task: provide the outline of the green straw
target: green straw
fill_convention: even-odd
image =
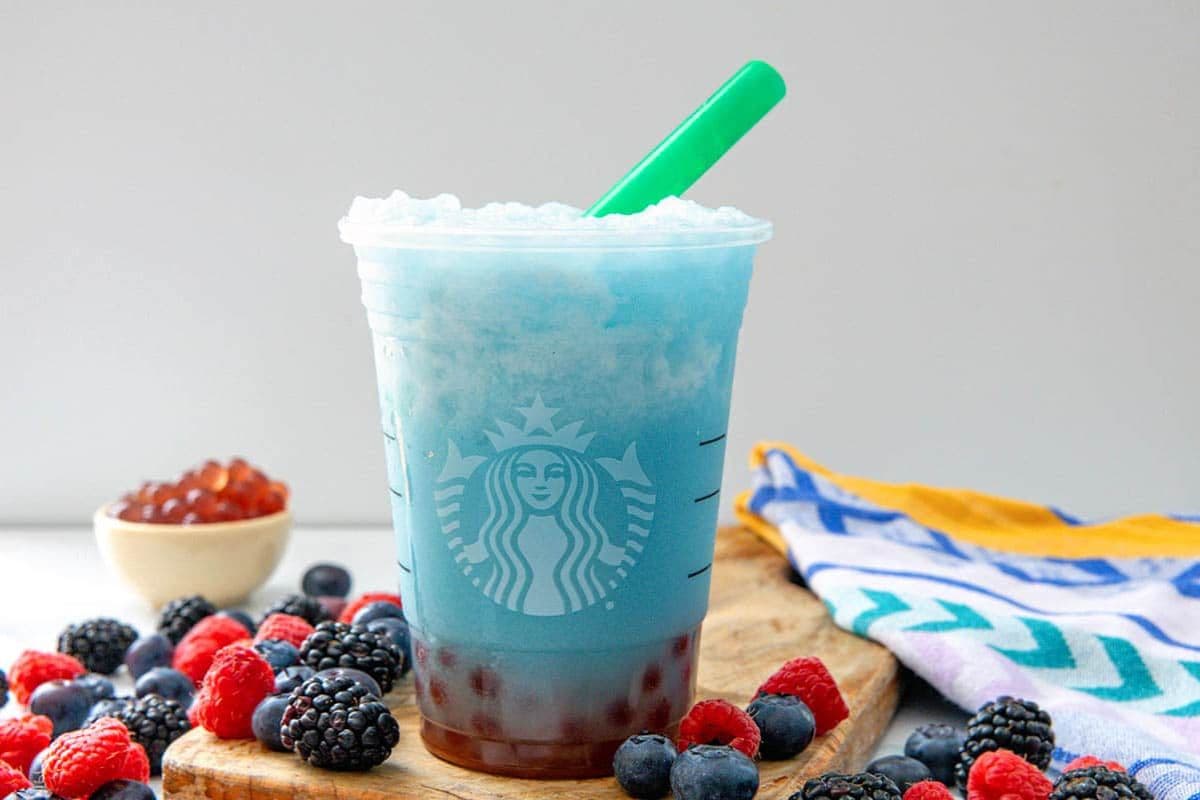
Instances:
[[[740,69],[635,166],[599,200],[587,210],[585,216],[601,216],[614,213],[625,214],[637,213],[667,197],[681,195],[711,167],[786,94],[786,85],[775,68],[762,61],[751,61]]]

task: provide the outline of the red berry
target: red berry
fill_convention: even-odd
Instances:
[[[27,715],[0,720],[0,760],[27,774],[31,763],[38,753],[51,743],[53,723],[47,716]]]
[[[86,671],[82,664],[71,656],[59,653],[49,653],[25,649],[17,658],[10,669],[8,675],[9,684],[17,701],[22,704],[27,704],[34,689],[47,681],[59,679],[72,679],[81,675]]]
[[[258,703],[274,691],[274,674],[266,660],[250,647],[231,646],[218,651],[203,681],[196,715],[200,725],[222,739],[254,739],[251,718]]]
[[[126,752],[125,757],[120,773],[114,780],[122,779],[145,783],[150,780],[150,764],[148,756],[143,747],[138,742],[132,742]]]
[[[0,760],[0,797],[8,797],[19,790],[31,787],[31,783],[23,772],[3,760]]]
[[[175,648],[173,658],[172,666],[189,677],[195,685],[199,686],[210,666],[216,653],[224,647],[251,636],[250,632],[241,624],[229,617],[212,615],[201,620],[192,627]]]
[[[280,613],[276,613],[268,616],[260,625],[254,639],[255,643],[267,640],[279,640],[286,641],[299,648],[307,637],[316,629],[301,617]]]
[[[714,744],[729,745],[753,759],[758,752],[761,736],[758,726],[746,712],[724,700],[714,699],[698,702],[682,720],[679,728],[678,747],[679,753],[695,744]]]
[[[1078,769],[1097,766],[1103,766],[1109,769],[1123,773],[1127,771],[1125,767],[1118,762],[1102,760],[1095,756],[1091,755],[1084,755],[1068,763],[1063,769],[1063,773]]]
[[[817,735],[827,733],[849,716],[849,710],[834,679],[820,659],[813,657],[790,659],[759,687],[756,694],[782,694],[796,696],[808,706],[814,715]]]
[[[970,769],[967,785],[967,800],[1047,800],[1053,787],[1049,779],[1033,765],[1010,750],[988,751],[979,756]]]
[[[55,794],[69,798],[87,797],[103,784],[121,777],[125,773],[129,750],[132,744],[129,732],[121,721],[105,716],[87,728],[63,734],[51,744],[43,763],[43,776],[46,787]]]
[[[501,681],[496,672],[486,667],[477,667],[469,674],[469,681],[473,692],[478,696],[494,700],[500,693]]]
[[[954,800],[953,796],[949,790],[943,783],[932,780],[925,780],[913,784],[903,795],[903,800]]]
[[[365,606],[373,602],[388,602],[402,608],[401,598],[397,595],[384,592],[368,592],[355,599],[344,609],[337,620],[346,624],[352,622],[354,615]]]

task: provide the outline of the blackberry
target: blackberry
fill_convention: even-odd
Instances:
[[[4,670],[0,668],[0,708],[3,708],[6,704],[8,700],[8,685],[6,676]]]
[[[364,770],[385,762],[399,739],[398,724],[386,706],[361,684],[348,677],[314,677],[292,691],[279,728],[281,744],[295,752],[311,766],[334,770]]]
[[[982,753],[1002,749],[1010,750],[1044,772],[1049,765],[1055,741],[1050,715],[1032,701],[1003,696],[980,708],[967,724],[967,732],[955,770],[955,778],[959,788],[965,789],[971,766]]]
[[[1072,770],[1065,773],[1055,782],[1053,790],[1049,796],[1050,800],[1153,800],[1153,795],[1144,785],[1128,774],[1101,766],[1096,766]]]
[[[169,745],[190,729],[185,708],[176,700],[164,698],[153,693],[127,703],[124,707],[110,714],[122,722],[129,731],[132,739],[144,748],[149,759],[152,776],[161,774],[163,754]]]
[[[318,671],[339,667],[360,670],[373,678],[378,683],[383,695],[392,690],[395,678],[399,675],[402,664],[401,656],[387,633],[372,631],[363,626],[327,621],[317,625],[315,631],[304,641],[300,653],[300,663],[309,666]]]
[[[807,781],[799,792],[794,793],[788,800],[901,800],[902,795],[899,789],[891,779],[883,775],[864,773],[850,775],[830,772]]]
[[[112,618],[95,618],[77,624],[67,625],[58,638],[58,651],[73,656],[83,664],[89,671],[106,675],[111,674],[123,663],[125,653],[138,637],[136,630],[130,626]]]
[[[265,611],[262,617],[264,619],[274,613],[282,613],[303,618],[313,626],[329,618],[324,606],[315,598],[297,594],[293,594],[282,598]]]
[[[122,697],[120,698],[111,698],[101,699],[92,705],[81,727],[86,728],[99,719],[105,717],[114,716],[116,712],[120,710],[133,701],[132,697]]]
[[[173,645],[177,645],[187,632],[202,619],[216,613],[216,607],[201,595],[195,595],[171,600],[162,610],[157,630],[167,637]]]

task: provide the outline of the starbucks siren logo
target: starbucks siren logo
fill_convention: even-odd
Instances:
[[[576,612],[609,597],[635,565],[650,532],[655,500],[653,486],[638,461],[635,442],[628,445],[621,458],[593,457],[585,454],[595,432],[582,433],[582,419],[556,428],[552,421],[560,409],[546,407],[539,394],[529,407],[515,409],[525,420],[523,428],[497,419],[498,432],[484,431],[495,453],[463,456],[454,441],[448,441],[446,462],[439,477],[435,497],[442,530],[463,574],[492,601],[511,610],[531,615],[552,616]]]

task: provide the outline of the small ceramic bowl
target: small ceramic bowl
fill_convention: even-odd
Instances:
[[[201,594],[219,607],[241,604],[271,575],[283,555],[291,530],[291,515],[287,509],[271,515],[239,521],[191,525],[157,524],[130,522],[107,516],[107,504],[95,513],[93,521],[98,546],[106,563],[130,587],[156,608],[177,597]]]

